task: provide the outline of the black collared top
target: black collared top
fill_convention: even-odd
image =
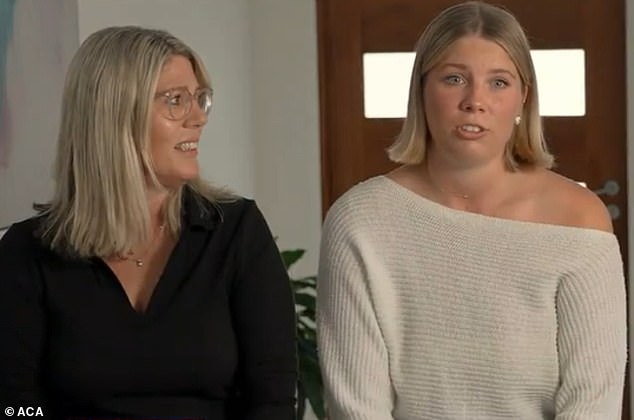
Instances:
[[[35,235],[41,219],[33,218],[13,225],[0,241],[0,406],[41,407],[45,418],[139,418],[166,419],[183,418],[271,420],[293,419],[296,378],[295,313],[289,280],[275,243],[263,217],[253,201],[245,199],[215,206],[196,199],[189,190],[184,196],[183,229],[144,313],[135,312],[117,278],[104,262],[98,258],[69,260],[44,247]]]

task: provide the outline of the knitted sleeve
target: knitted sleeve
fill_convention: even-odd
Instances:
[[[328,416],[328,420],[381,420],[392,419],[392,389],[389,374],[387,352],[369,292],[362,253],[362,233],[354,230],[355,218],[341,205],[335,205],[328,214],[323,228],[318,280],[317,303],[317,321],[318,343]]]
[[[626,317],[625,284],[622,262],[616,238],[612,237],[608,244],[602,243],[590,249],[582,268],[574,271],[560,281],[557,295],[558,343],[560,374],[561,381],[556,397],[557,420],[620,420],[626,360]]]

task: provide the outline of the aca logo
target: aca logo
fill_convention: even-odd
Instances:
[[[10,407],[5,408],[4,412],[6,416],[27,417],[35,417],[39,416],[44,417],[43,411],[41,407],[29,407],[31,406],[23,407],[20,406],[16,408]]]

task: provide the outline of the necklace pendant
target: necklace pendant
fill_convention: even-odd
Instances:
[[[140,259],[136,259],[135,262],[137,267],[143,267],[144,264],[142,260]]]

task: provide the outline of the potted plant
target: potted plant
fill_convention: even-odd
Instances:
[[[299,371],[297,401],[298,399],[297,416],[299,420],[303,419],[306,408],[306,400],[308,400],[314,412],[318,419],[325,419],[325,414],[322,390],[322,382],[317,349],[315,324],[316,294],[316,276],[311,276],[299,278],[294,278],[289,274],[295,298],[297,321],[297,326],[296,330],[298,345]],[[281,255],[287,270],[304,255],[305,250],[301,249],[281,251]]]

